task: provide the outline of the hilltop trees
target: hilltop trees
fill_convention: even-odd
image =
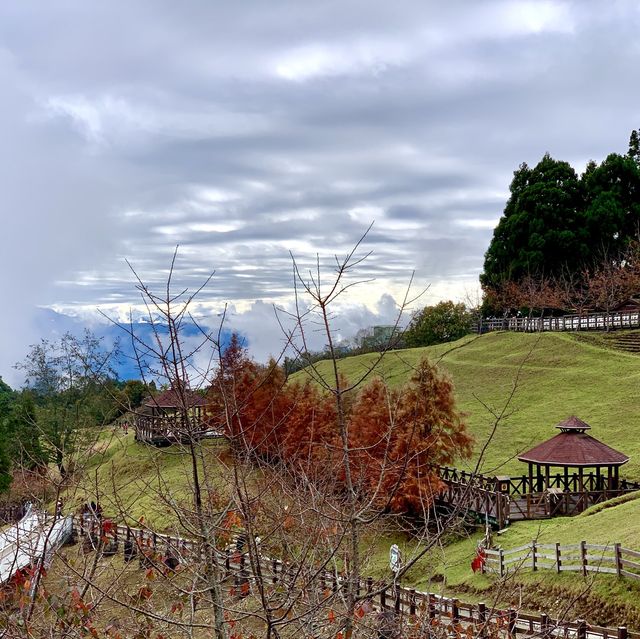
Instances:
[[[593,268],[606,258],[615,262],[626,249],[630,241],[638,237],[640,222],[640,152],[638,148],[638,130],[631,133],[627,155],[611,154],[599,165],[591,161],[580,178],[567,162],[559,161],[546,154],[534,168],[523,163],[515,173],[510,188],[510,196],[485,256],[484,270],[480,279],[485,291],[494,291],[509,281],[518,283],[526,276],[537,278],[557,278],[568,273],[579,276]]]
[[[451,301],[443,301],[433,306],[427,306],[414,315],[404,334],[404,339],[407,345],[411,347],[425,346],[442,343],[459,339],[470,332],[473,320],[472,316],[463,303],[455,303]]]
[[[523,163],[515,173],[510,188],[511,194],[487,252],[481,281],[484,287],[494,287],[506,280],[518,281],[527,274],[539,275],[543,274],[550,275],[558,274],[566,263],[583,263],[588,251],[588,238],[580,221],[581,199],[579,179],[575,171],[568,163],[555,160],[547,153],[533,169]]]

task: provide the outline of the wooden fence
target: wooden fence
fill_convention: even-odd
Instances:
[[[569,639],[640,639],[640,633],[629,632],[625,626],[610,628],[589,624],[583,620],[572,622],[554,619],[545,614],[528,614],[515,609],[490,608],[483,603],[465,603],[457,599],[374,580],[369,577],[358,581],[358,595],[379,611],[389,611],[413,624],[419,616],[433,629],[439,627],[451,630],[451,636],[468,637],[471,631],[473,637],[500,637],[514,639],[518,636]],[[125,560],[130,561],[137,556],[144,565],[153,566],[155,561],[166,562],[169,558],[179,562],[191,560],[198,552],[198,545],[195,541],[121,525],[109,526],[109,532],[104,531],[105,524],[94,518],[75,517],[76,527],[91,547],[98,549],[106,555],[114,555],[122,543]],[[218,564],[226,579],[238,586],[236,592],[241,595],[251,590],[251,584],[255,579],[246,553],[225,551],[216,553]],[[272,582],[292,584],[306,572],[279,560],[261,556],[261,578]],[[495,557],[502,557],[503,575],[508,567],[516,564],[515,557],[527,547],[506,551],[487,551],[486,567],[490,571],[495,562]],[[319,584],[322,591],[337,594],[343,586],[343,578],[335,572],[326,571],[319,574]],[[627,559],[621,559],[622,575],[631,567]],[[539,559],[546,546],[538,545],[536,552]],[[631,551],[624,549],[623,555],[633,556]],[[607,548],[590,545],[590,549]],[[568,556],[561,554],[561,562]],[[568,552],[569,547],[561,547]],[[640,564],[635,565],[640,572]],[[591,568],[596,564],[587,564]]]
[[[590,572],[613,574],[617,576],[640,580],[640,552],[622,547],[619,543],[605,545],[589,544],[585,541],[575,544],[563,545],[559,543],[551,544],[541,544],[534,540],[530,544],[507,550],[485,550],[485,559],[483,571],[497,574],[503,576],[515,570],[530,569],[534,571],[548,569],[558,572],[578,572],[585,576]]]
[[[481,319],[475,325],[473,330],[477,333],[484,333],[499,330],[504,330],[524,332],[597,330],[640,328],[640,311],[616,312],[607,313],[587,313],[580,315],[566,315],[558,317],[514,317]]]

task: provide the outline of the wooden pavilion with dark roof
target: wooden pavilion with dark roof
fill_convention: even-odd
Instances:
[[[517,457],[528,465],[528,479],[531,492],[540,492],[553,486],[564,483],[564,491],[577,490],[581,492],[585,490],[617,490],[619,486],[619,467],[629,461],[629,457],[603,443],[586,433],[591,427],[574,415],[555,426],[562,432]],[[562,473],[551,482],[551,468],[562,468]],[[585,470],[589,470],[589,480],[585,486]]]
[[[168,445],[174,442],[182,441],[189,437],[202,436],[206,431],[204,416],[206,402],[204,397],[198,392],[188,389],[179,389],[171,388],[147,399],[142,405],[135,422],[136,440],[157,445]]]

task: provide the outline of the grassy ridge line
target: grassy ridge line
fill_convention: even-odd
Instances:
[[[405,383],[411,375],[411,367],[426,355],[433,360],[441,359],[440,364],[453,378],[459,408],[467,414],[467,422],[477,441],[476,450],[480,449],[491,431],[493,420],[481,403],[498,410],[504,406],[520,368],[519,384],[506,418],[499,426],[483,460],[482,471],[491,474],[522,474],[526,467],[516,459],[518,454],[556,434],[555,424],[573,413],[591,424],[593,436],[630,456],[631,460],[622,471],[624,477],[640,480],[640,403],[637,398],[640,385],[640,358],[636,355],[613,350],[561,333],[526,334],[506,332],[467,337],[451,344],[389,352],[384,359],[377,374],[394,386]],[[377,354],[367,354],[339,360],[339,370],[353,381],[375,360]],[[322,361],[315,366],[328,380],[331,373],[329,361]],[[308,373],[301,371],[292,378],[302,380]]]

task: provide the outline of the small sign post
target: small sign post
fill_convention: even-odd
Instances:
[[[391,545],[389,554],[390,568],[397,576],[398,571],[399,572],[401,564],[401,553],[400,549],[396,543]]]

